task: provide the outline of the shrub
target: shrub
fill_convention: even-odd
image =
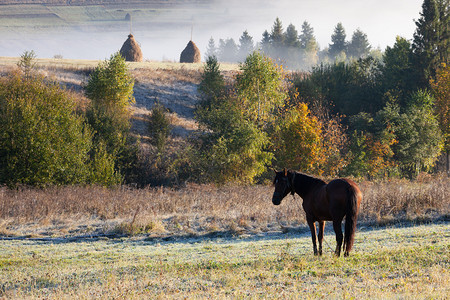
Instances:
[[[149,131],[149,135],[152,143],[157,149],[159,154],[163,152],[166,144],[166,142],[171,130],[170,120],[166,114],[166,110],[164,106],[158,103],[156,103],[152,109],[148,127]]]
[[[16,74],[0,81],[0,182],[10,184],[25,184],[36,185],[85,183],[89,178],[89,154],[92,144],[92,130],[84,123],[84,118],[74,113],[74,100],[63,90],[57,84],[45,82],[43,78],[36,77],[30,78]]]

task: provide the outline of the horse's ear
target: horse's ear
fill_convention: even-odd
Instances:
[[[284,176],[287,176],[287,172],[288,172],[286,168],[284,168]]]

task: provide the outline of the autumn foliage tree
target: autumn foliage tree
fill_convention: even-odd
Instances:
[[[273,136],[273,141],[277,168],[285,167],[303,171],[316,173],[323,157],[322,154],[321,128],[320,123],[316,117],[312,116],[306,104],[300,103],[299,105],[285,113],[281,119]]]
[[[432,89],[435,100],[435,113],[437,117],[441,131],[442,131],[444,142],[444,150],[447,156],[447,172],[450,168],[450,67],[446,64],[442,64],[440,68],[437,70],[436,79],[433,79],[429,82]]]

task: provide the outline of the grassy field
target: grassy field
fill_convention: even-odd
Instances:
[[[52,69],[62,71],[73,71],[91,69],[93,69],[102,61],[98,60],[67,59],[43,58],[36,58],[35,62],[38,69]],[[142,69],[143,70],[162,70],[166,71],[177,70],[203,70],[204,63],[188,63],[168,62],[147,61],[143,62],[126,62],[130,70]],[[17,64],[20,59],[19,57],[4,57],[0,56],[0,69],[11,68],[17,65]],[[220,63],[220,71],[237,71],[239,68],[238,64]]]
[[[450,207],[450,177],[421,174],[417,180],[364,181],[358,182],[364,195],[359,218],[354,250],[349,258],[334,258],[331,253],[334,246],[334,233],[327,226],[325,256],[318,258],[313,256],[311,243],[299,197],[287,197],[278,208],[270,202],[273,186],[263,184],[255,186],[221,186],[189,184],[178,188],[135,188],[124,186],[109,189],[93,186],[70,186],[41,189],[22,187],[12,190],[0,185],[0,298],[47,298],[51,299],[72,298],[162,298],[352,298],[363,299],[410,298],[446,298],[449,293]],[[155,98],[171,107],[173,118],[179,118],[178,126],[188,131],[195,127],[192,114],[201,65],[146,62],[129,65],[136,80],[134,117],[145,118]],[[99,62],[61,59],[37,59],[38,71],[45,76],[56,79],[82,98],[82,87],[89,72]],[[0,72],[9,73],[19,59],[0,57]],[[227,74],[231,77],[237,65],[230,65]]]
[[[117,298],[268,298],[386,299],[390,298],[413,299],[446,299],[450,292],[450,225],[446,223],[407,227],[361,228],[356,237],[354,251],[349,258],[334,258],[328,248],[323,257],[313,257],[309,234],[264,234],[248,237],[206,239],[198,238],[175,239],[166,241],[158,239],[136,238],[65,241],[56,239],[36,240],[0,240],[0,298],[43,298],[50,299],[73,298],[87,299],[98,298],[108,299]],[[330,247],[334,247],[334,240],[328,232],[327,241]]]

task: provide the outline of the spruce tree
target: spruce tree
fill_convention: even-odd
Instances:
[[[287,47],[297,48],[300,46],[299,35],[298,37],[298,32],[293,24],[291,24],[287,27],[284,39],[284,45]]]
[[[249,35],[247,30],[245,30],[239,39],[239,44],[240,42],[239,49],[239,61],[243,61],[248,54],[252,53],[255,49],[254,50],[254,45],[253,38]]]
[[[334,32],[331,37],[332,42],[333,43],[329,45],[329,53],[331,57],[333,59],[339,56],[342,52],[346,53],[347,48],[347,44],[345,40],[346,39],[346,35],[345,30],[342,24],[343,23],[338,23],[335,28]]]
[[[358,58],[365,57],[369,54],[371,47],[368,41],[367,37],[368,36],[364,33],[359,29],[358,29],[353,33],[352,38],[350,43],[348,46],[348,55],[354,58]]]
[[[233,38],[229,38],[225,40],[220,39],[219,44],[219,53],[220,61],[225,62],[232,63],[237,61],[238,49],[238,47],[235,42]]]
[[[269,53],[271,46],[271,40],[269,32],[266,30],[265,30],[262,35],[261,46],[261,51],[267,54]]]
[[[317,45],[317,43],[314,34],[314,30],[306,20],[302,25],[302,30],[300,36],[299,35],[300,47],[303,49],[308,50],[312,44]]]
[[[217,52],[217,48],[215,44],[215,40],[211,37],[208,42],[207,51],[206,49],[205,56],[206,58],[212,56],[216,56],[216,58],[218,54]]]
[[[284,36],[282,23],[278,17],[277,17],[273,25],[272,30],[270,34],[270,37],[272,45],[273,46],[276,48],[280,48],[283,46],[284,40]]]
[[[417,27],[414,36],[412,47],[414,55],[414,64],[419,76],[418,85],[421,87],[428,87],[429,78],[435,78],[436,70],[441,63],[448,63],[449,57],[449,0],[424,0],[422,7],[422,11],[419,19],[415,22]]]

